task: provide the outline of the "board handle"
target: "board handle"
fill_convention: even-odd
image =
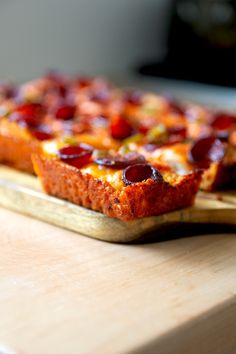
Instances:
[[[213,208],[211,209],[195,209],[191,208],[180,211],[181,216],[179,221],[183,222],[192,223],[206,223],[221,224],[225,224],[236,225],[236,208],[232,207],[232,205],[229,205],[229,207],[220,209]]]

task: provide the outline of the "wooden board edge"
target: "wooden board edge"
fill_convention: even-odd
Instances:
[[[105,241],[114,242],[129,242],[138,239],[146,233],[151,232],[155,230],[157,237],[163,226],[170,226],[179,222],[184,223],[223,223],[236,224],[236,208],[230,203],[214,200],[207,200],[198,199],[195,207],[188,208],[175,211],[161,215],[139,219],[129,222],[124,222],[117,219],[110,218],[100,213],[45,194],[41,191],[36,178],[1,166],[0,171],[4,171],[3,177],[0,178],[0,205],[12,210],[41,220],[60,227],[94,238]]]

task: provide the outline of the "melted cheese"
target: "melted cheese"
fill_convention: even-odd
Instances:
[[[171,167],[176,172],[181,175],[185,175],[185,174],[189,173],[190,169],[191,169],[186,159],[187,149],[188,149],[188,145],[184,144],[179,144],[175,146],[165,147],[159,148],[152,152],[147,152],[144,147],[143,149],[141,146],[140,153],[143,154],[146,158],[146,159],[152,163],[158,163],[167,165]]]
[[[94,163],[92,163],[87,166],[81,169],[81,173],[88,174],[92,176],[101,180],[102,181],[110,183],[115,189],[121,189],[124,185],[122,179],[122,170],[116,170],[102,166],[97,165]]]
[[[100,166],[94,163],[90,163],[90,164],[80,169],[80,172],[84,174],[88,174],[102,181],[110,183],[115,189],[120,189],[124,186],[122,179],[122,172],[121,170],[117,170],[102,166]],[[48,141],[44,142],[42,146],[44,154],[50,157],[55,157],[57,156],[57,152],[63,145],[63,143],[57,140],[57,141],[53,140],[55,141]]]
[[[162,161],[173,167],[173,168],[177,173],[181,174],[185,174],[188,172],[188,168],[186,162],[186,158],[182,155],[172,149],[166,149],[164,150],[163,150],[160,157]]]
[[[52,157],[57,155],[57,151],[58,151],[60,147],[58,146],[60,145],[59,142],[54,140],[55,141],[46,141],[42,143],[42,149],[44,154],[47,155],[52,156]]]
[[[90,163],[90,164],[79,170],[83,174],[87,174],[102,181],[109,183],[113,188],[120,190],[124,187],[122,176],[123,170],[118,170],[114,169],[104,166],[98,165],[94,163]],[[167,163],[173,166],[174,171],[180,174],[187,174],[187,166],[185,170],[185,168],[183,155],[179,152],[175,151],[171,148],[167,148],[163,149],[157,149],[154,154],[153,152],[147,160],[154,163],[158,161],[163,163]],[[58,149],[63,148],[63,142],[56,140],[52,141],[47,141],[43,143],[43,151],[45,155],[52,157],[56,157]],[[173,185],[177,183],[181,178],[181,176],[177,176],[176,173],[168,171],[162,171],[163,179],[164,177],[165,182],[169,183]]]

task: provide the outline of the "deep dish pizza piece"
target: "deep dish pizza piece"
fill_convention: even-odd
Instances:
[[[235,184],[236,180],[236,147],[232,144],[228,142],[218,138],[214,135],[210,135],[201,138],[189,144],[187,151],[187,156],[189,164],[194,168],[199,168],[203,169],[203,176],[201,184],[201,189],[208,191],[218,190],[222,187]]]
[[[109,154],[100,151],[94,150],[90,146],[82,144],[72,145],[66,145],[57,150],[57,144],[55,144],[55,149],[49,151],[47,145],[42,154],[33,154],[33,162],[36,173],[39,177],[45,192],[49,194],[69,201],[74,203],[103,213],[110,217],[118,218],[124,221],[128,221],[138,218],[156,215],[192,205],[200,183],[201,177],[201,172],[197,171],[184,176],[180,176],[164,166],[152,164],[148,163],[142,154],[132,153],[123,155],[115,153]]]
[[[223,112],[211,111],[197,105],[192,104],[188,104],[185,108],[182,106],[185,116],[185,121],[175,120],[182,125],[175,125],[173,119],[170,115],[163,117],[162,123],[156,125],[144,134],[140,134],[129,138],[125,140],[121,150],[130,151],[136,151],[142,154],[152,163],[157,163],[165,164],[172,167],[178,173],[184,175],[195,169],[201,169],[203,173],[200,189],[207,191],[212,191],[236,182],[236,116],[228,112]],[[163,123],[167,119],[166,125]]]
[[[226,185],[231,184],[236,182],[236,148],[232,145],[219,139],[211,135],[210,136],[206,136],[194,141],[165,145],[158,147],[154,145],[136,145],[135,150],[144,155],[150,163],[158,164],[159,163],[170,167],[177,173],[183,175],[187,174],[194,170],[202,170],[202,178],[200,186],[200,189],[207,191],[214,191]],[[134,149],[134,145],[130,147]]]

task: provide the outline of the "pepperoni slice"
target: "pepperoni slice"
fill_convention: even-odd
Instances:
[[[171,135],[177,135],[183,138],[183,139],[186,138],[187,132],[186,127],[182,126],[175,126],[177,127],[168,128],[168,133]]]
[[[132,152],[122,156],[117,154],[118,155],[109,155],[95,159],[94,162],[99,165],[105,166],[111,168],[117,169],[121,169],[125,168],[130,165],[145,163],[146,161],[143,155],[138,154],[134,152]]]
[[[110,127],[111,136],[115,139],[120,140],[122,140],[128,137],[132,134],[132,130],[133,130],[131,126],[127,120],[121,116],[118,115],[118,116],[113,117]]]
[[[41,116],[43,112],[43,107],[41,104],[37,103],[26,103],[19,105],[16,109],[16,111],[11,114],[9,118],[10,121],[15,122],[20,126],[28,129],[32,136],[38,140],[47,140],[52,138],[53,136],[46,126],[41,125]]]
[[[144,124],[140,123],[138,129],[138,130],[141,134],[145,134],[144,135],[148,133],[148,131],[152,128]]]
[[[232,125],[236,124],[236,116],[230,114],[224,113],[217,113],[219,114],[215,114],[211,123],[212,128],[216,130],[225,130],[230,129]]]
[[[187,138],[187,131],[186,127],[182,126],[178,126],[170,128],[168,130],[169,139],[168,139],[170,143],[176,143],[181,141]]]
[[[38,140],[42,141],[44,140],[48,140],[53,138],[53,134],[43,127],[41,127],[39,126],[38,128],[30,130],[31,135]]]
[[[24,103],[26,104],[19,105],[14,112],[10,115],[9,120],[18,123],[20,126],[25,127],[29,127],[29,128],[38,126],[40,122],[42,111],[43,113],[43,108],[41,104],[37,103]]]
[[[15,122],[21,126],[22,127],[26,128],[30,128],[37,127],[39,124],[39,117],[36,115],[27,114],[22,112],[13,112],[9,117],[9,121],[14,122]]]
[[[16,109],[16,111],[24,115],[31,116],[38,116],[42,113],[43,109],[42,105],[39,103],[27,103],[19,105]]]
[[[224,145],[220,140],[215,137],[211,136],[203,138],[202,138],[196,141],[192,147],[189,153],[189,161],[203,168],[207,168],[211,162],[215,162],[220,161],[223,159],[225,153],[225,149]]]
[[[59,106],[56,110],[55,115],[57,119],[65,120],[69,120],[74,118],[76,111],[76,106],[67,104]]]
[[[81,168],[90,163],[93,150],[92,149],[89,145],[83,144],[78,144],[80,145],[71,146],[73,145],[62,147],[58,152],[59,159],[66,163],[75,167],[80,168]]]
[[[163,178],[161,174],[157,169],[152,166],[148,164],[137,164],[129,166],[123,171],[123,175],[122,177],[123,181],[126,186],[129,185],[144,181],[144,180],[151,179],[162,183],[164,182]]]

